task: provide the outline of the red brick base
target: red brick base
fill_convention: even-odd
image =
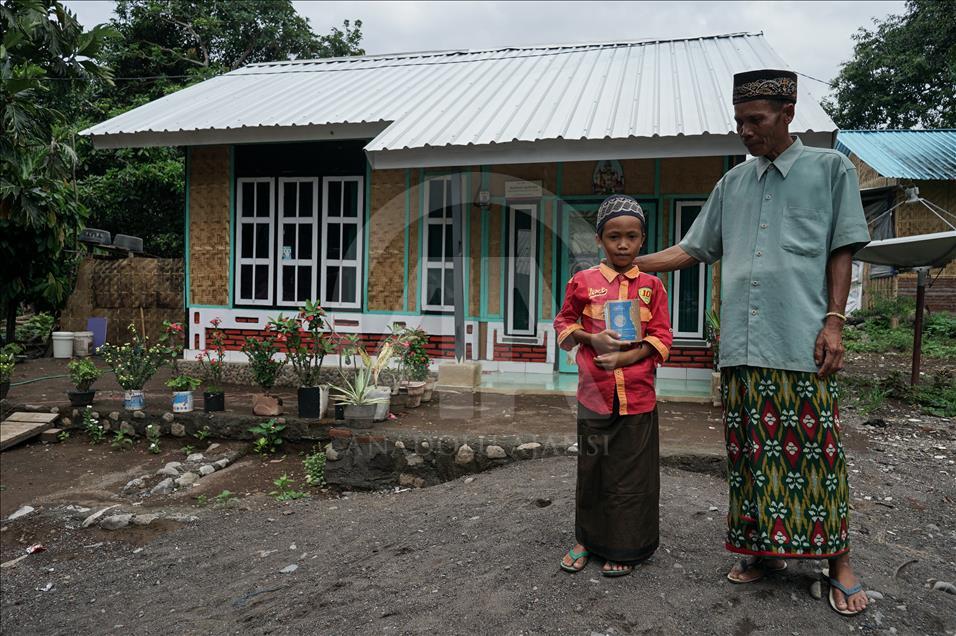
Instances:
[[[713,367],[713,351],[710,347],[689,348],[673,347],[670,352],[670,356],[667,362],[663,366],[671,367],[692,368],[702,368],[709,369]]]

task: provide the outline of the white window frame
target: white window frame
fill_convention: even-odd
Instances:
[[[441,279],[442,293],[444,300],[444,291],[445,271],[454,269],[454,259],[437,261],[429,260],[428,255],[429,233],[434,225],[441,227],[442,243],[442,255],[446,253],[445,238],[445,226],[453,226],[453,215],[447,218],[435,219],[428,214],[431,209],[430,195],[431,191],[430,183],[436,180],[448,182],[450,187],[452,179],[457,175],[436,175],[425,178],[424,205],[422,210],[423,222],[423,234],[421,250],[421,306],[424,311],[454,312],[454,304],[431,304],[427,303],[429,295],[427,286],[429,270],[438,269],[442,271]],[[443,188],[443,209],[454,202],[444,201],[444,191],[453,192],[453,187]]]
[[[672,314],[673,336],[679,338],[704,341],[705,337],[706,304],[707,274],[707,265],[702,262],[697,267],[699,268],[698,313],[699,330],[692,332],[678,330],[678,314],[680,298],[681,270],[675,270],[673,275]],[[676,201],[675,206],[675,228],[674,245],[678,244],[683,237],[684,233],[681,222],[682,218],[682,208],[686,206],[694,206],[703,208],[705,201]]]
[[[364,193],[364,177],[337,177],[323,177],[322,198],[322,238],[320,266],[318,273],[321,281],[320,290],[320,303],[324,307],[351,309],[361,309],[362,303],[364,279],[363,273],[364,255],[364,222],[365,216]],[[343,184],[340,200],[340,216],[333,218],[332,222],[340,225],[351,224],[356,225],[356,259],[328,259],[326,245],[329,223],[328,197],[329,185],[332,181]],[[326,301],[326,269],[330,266],[355,266],[356,272],[355,299],[351,301]],[[341,214],[344,210],[344,184],[348,182],[355,182],[357,186],[357,214],[354,220]],[[343,242],[341,254],[344,258],[346,250]],[[345,234],[340,231],[340,240]]]
[[[506,252],[508,263],[507,284],[506,288],[509,292],[507,306],[506,325],[505,334],[519,336],[534,336],[537,332],[536,325],[537,314],[537,274],[538,270],[537,251],[537,204],[531,203],[522,203],[508,205],[509,221],[508,241],[506,247]],[[519,330],[514,328],[514,317],[513,296],[510,291],[514,289],[515,269],[516,260],[510,252],[515,240],[515,220],[517,211],[528,213],[531,219],[531,251],[529,300],[530,304],[529,326],[528,330]]]
[[[318,238],[318,226],[322,221],[318,215],[319,210],[318,191],[318,177],[284,177],[278,179],[279,194],[277,220],[277,250],[281,250],[284,243],[284,233],[286,224],[312,225],[312,257],[308,259],[297,258],[286,261],[281,258],[281,252],[277,253],[276,264],[276,306],[300,306],[307,300],[316,300],[316,281],[319,276],[317,255],[319,251]],[[294,284],[297,288],[298,276],[298,269],[300,265],[312,266],[312,277],[309,298],[290,301],[283,301],[283,266],[296,266],[296,275]],[[284,200],[286,183],[295,183],[300,184],[296,191],[298,197],[303,184],[311,184],[313,189],[312,204],[312,217],[303,217],[299,216],[286,218]],[[296,237],[296,250],[298,250],[298,237]],[[297,199],[296,211],[299,211]]]
[[[236,228],[234,239],[236,243],[235,276],[235,290],[236,304],[243,305],[255,305],[272,306],[274,295],[275,265],[275,182],[273,177],[258,177],[254,178],[237,178],[237,193],[235,214]],[[243,187],[244,183],[268,183],[269,191],[269,214],[267,218],[255,216],[247,217],[242,216],[243,204]],[[242,253],[242,230],[245,225],[256,225],[265,223],[269,225],[269,252],[267,258],[244,257]],[[269,273],[268,278],[268,299],[255,300],[255,267],[267,264]],[[252,298],[245,298],[241,297],[242,283],[242,265],[249,265],[253,266]],[[253,251],[255,255],[255,230],[254,234]]]

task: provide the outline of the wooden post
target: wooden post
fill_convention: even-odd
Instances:
[[[918,267],[917,272],[916,313],[914,324],[914,339],[911,378],[911,385],[914,386],[919,383],[923,321],[923,316],[925,308],[925,289],[928,267]]]

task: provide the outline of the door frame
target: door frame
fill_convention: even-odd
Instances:
[[[509,336],[537,336],[537,329],[538,291],[537,286],[539,274],[538,249],[538,212],[540,206],[538,202],[525,202],[523,203],[510,203],[506,206],[508,217],[508,227],[505,251],[507,262],[505,305],[505,334]],[[511,253],[515,236],[515,211],[523,211],[529,215],[531,222],[531,235],[530,256],[531,262],[529,278],[530,285],[528,302],[529,318],[529,328],[524,331],[515,330],[512,297],[510,292],[514,287],[514,273],[515,261]]]

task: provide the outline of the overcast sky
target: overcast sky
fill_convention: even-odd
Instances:
[[[362,19],[365,51],[372,54],[443,49],[470,49],[535,44],[636,40],[764,31],[769,42],[794,70],[825,80],[834,79],[841,63],[852,56],[852,35],[860,26],[872,26],[872,18],[903,12],[904,1],[858,2],[605,2],[593,1],[573,2],[336,2],[294,1],[299,13],[308,17],[315,32],[324,33],[345,19]],[[111,19],[113,2],[92,0],[67,0],[66,4],[75,11],[83,24],[90,26]],[[812,91],[822,97],[828,89],[817,84]]]

